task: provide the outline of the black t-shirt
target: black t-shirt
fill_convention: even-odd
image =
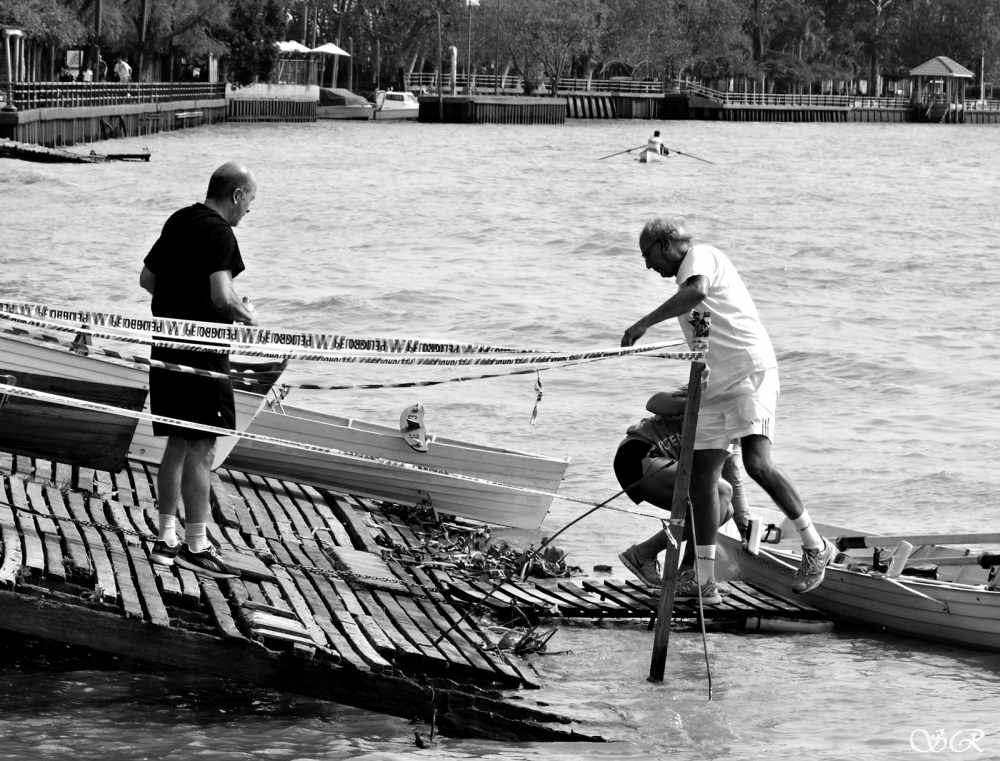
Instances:
[[[212,304],[210,278],[214,272],[229,270],[234,278],[245,269],[237,241],[231,226],[216,212],[203,204],[197,203],[174,213],[167,221],[158,239],[144,260],[144,264],[156,277],[151,313],[156,317],[222,323],[232,323],[231,318],[225,316]]]

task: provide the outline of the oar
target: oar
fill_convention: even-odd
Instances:
[[[990,552],[977,555],[950,555],[931,557],[910,558],[910,562],[915,564],[920,563],[930,563],[935,565],[958,566],[967,566],[977,565],[984,569],[989,569],[995,566],[1000,566],[1000,553]]]
[[[629,153],[634,150],[638,150],[641,148],[645,148],[646,146],[644,143],[643,145],[625,150],[614,153],[607,156],[602,157],[596,160],[603,160],[607,158],[619,155],[626,153]]]
[[[941,544],[953,545],[958,544],[1000,544],[1000,533],[970,533],[968,534],[940,534],[906,535],[841,536],[836,541],[836,545],[839,550],[844,551],[851,549],[894,546],[905,540],[914,545]]]
[[[689,154],[680,151],[676,149],[665,146],[670,151],[679,155],[686,156],[707,163],[714,164],[714,162]]]

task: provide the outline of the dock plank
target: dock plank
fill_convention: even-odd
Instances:
[[[263,502],[257,493],[247,475],[236,471],[230,471],[230,476],[233,484],[237,489],[240,497],[249,511],[257,528],[247,533],[258,534],[266,539],[273,540],[280,538],[278,532]]]
[[[23,481],[19,478],[12,478],[8,483],[15,521],[20,533],[23,550],[23,566],[41,574],[45,569],[45,556],[42,539],[36,530],[34,517],[31,513]]]
[[[62,492],[54,487],[46,487],[49,505],[53,515],[59,518],[59,526],[62,536],[64,550],[68,554],[72,575],[87,579],[91,577],[94,571],[94,564],[87,549],[87,545],[79,526],[75,522],[67,506],[66,498]]]
[[[234,481],[235,472],[220,468],[217,472],[224,489],[229,498],[228,502],[233,508],[240,531],[248,536],[257,534],[257,527],[245,500]]]
[[[8,584],[13,585],[19,577],[23,563],[22,545],[12,509],[4,498],[5,494],[0,490],[0,537],[2,541],[3,556],[0,562],[0,584]],[[2,482],[6,482],[6,476]]]
[[[66,576],[66,565],[61,546],[61,538],[55,522],[51,517],[51,511],[45,500],[42,485],[28,481],[25,485],[25,492],[43,543],[45,553],[46,573],[53,577],[64,580]]]
[[[120,533],[100,527],[99,532],[106,552],[111,561],[122,606],[127,617],[144,618],[144,611],[133,578],[131,566],[127,552],[127,546]],[[81,494],[75,492],[85,505],[88,517],[96,523],[103,523],[102,517],[98,512],[102,507],[102,501],[93,497],[88,498]]]

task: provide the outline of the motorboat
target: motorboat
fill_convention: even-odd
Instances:
[[[377,90],[374,96],[375,120],[390,120],[417,119],[419,115],[419,101],[412,93],[405,91]]]

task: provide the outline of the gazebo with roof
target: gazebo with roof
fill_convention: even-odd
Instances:
[[[925,119],[937,121],[959,121],[965,107],[965,80],[974,79],[974,73],[946,56],[938,56],[911,70],[909,73],[915,84],[913,91],[913,104],[917,107],[926,106]]]

